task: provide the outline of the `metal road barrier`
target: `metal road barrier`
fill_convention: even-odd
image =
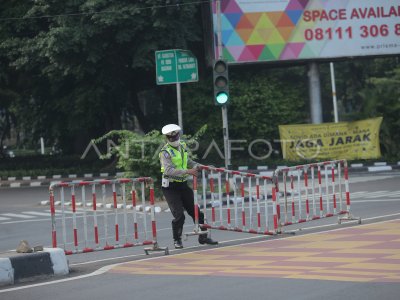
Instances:
[[[195,228],[193,233],[185,233],[186,236],[196,234],[202,234],[199,226],[205,229],[214,229],[258,234],[271,235],[278,232],[276,202],[273,200],[271,192],[273,185],[273,178],[250,173],[235,171],[207,166],[201,166],[201,193],[199,195],[197,177],[193,177],[193,185],[195,208]],[[197,208],[201,207],[206,221],[204,225],[199,225],[198,220]]]
[[[193,232],[184,233],[185,236],[203,234],[202,229],[214,229],[267,235],[271,235],[283,233],[282,227],[339,215],[338,221],[339,225],[342,221],[357,220],[361,224],[361,218],[354,217],[350,212],[350,196],[347,160],[336,160],[310,164],[279,168],[275,171],[273,177],[263,176],[254,173],[242,172],[207,166],[201,166],[201,178],[193,177],[193,185],[195,209],[195,227]],[[198,208],[202,208],[205,218],[205,225],[198,224]]]
[[[158,246],[154,202],[154,189],[153,180],[147,176],[140,178],[125,178],[110,180],[78,181],[54,183],[49,186],[50,198],[50,205],[52,225],[52,247],[57,248],[57,232],[61,231],[63,247],[67,255],[72,254],[137,246],[153,245],[149,248],[144,248],[146,255],[151,251],[163,251],[168,254],[168,248],[162,248]],[[150,199],[150,212],[145,212],[146,196]],[[55,199],[59,199],[62,211],[55,211]],[[139,205],[137,199],[141,199],[143,212],[139,212]],[[55,223],[61,214],[61,224]],[[66,203],[69,196],[72,203]],[[149,234],[149,228],[151,228],[151,238]],[[66,205],[71,204],[71,209]],[[77,209],[78,205],[82,208]]]
[[[350,212],[350,196],[348,170],[348,165],[346,160],[335,160],[289,167],[279,168],[274,172],[275,187],[277,198],[277,204],[279,223],[280,226],[284,226],[340,215],[338,219],[339,225],[342,221],[357,220],[361,224],[361,218],[354,217]],[[345,196],[345,201],[344,203],[343,191]]]

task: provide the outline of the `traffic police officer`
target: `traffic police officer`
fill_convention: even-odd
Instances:
[[[180,140],[180,133],[181,129],[178,125],[172,124],[167,124],[162,129],[162,134],[165,135],[167,142],[160,151],[159,156],[161,165],[162,181],[162,191],[174,218],[172,221],[172,227],[174,243],[175,248],[183,248],[182,241],[182,235],[185,218],[184,213],[185,209],[195,222],[194,199],[193,190],[187,185],[187,179],[189,175],[197,176],[197,167],[199,164],[189,158],[186,144]],[[206,234],[200,234],[198,240],[200,244],[206,244],[215,245],[219,243],[211,239]],[[204,215],[199,209],[199,224],[204,224]]]

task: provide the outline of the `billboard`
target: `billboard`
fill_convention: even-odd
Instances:
[[[289,160],[297,161],[303,159],[349,159],[347,160],[379,158],[381,156],[379,140],[379,132],[382,121],[382,117],[378,117],[370,119],[358,121],[334,123],[313,124],[279,125],[280,139],[282,148],[283,158]]]
[[[222,57],[226,59],[231,63],[266,62],[329,59],[343,57],[387,55],[400,54],[400,4],[398,0],[264,0],[220,0],[220,15],[217,14],[216,0],[212,2],[214,42],[214,58],[220,58],[219,47],[222,48]],[[220,32],[221,43],[217,40]]]

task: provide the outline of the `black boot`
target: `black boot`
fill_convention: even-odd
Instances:
[[[176,249],[182,249],[183,247],[182,240],[180,239],[176,239],[178,240],[174,240],[174,245]]]
[[[218,243],[218,241],[215,241],[208,237],[207,234],[202,234],[201,236],[200,234],[198,240],[200,244],[217,245]]]

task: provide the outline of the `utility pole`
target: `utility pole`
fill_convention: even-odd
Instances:
[[[334,69],[334,65],[331,61],[330,66],[331,77],[332,93],[333,100],[334,116],[334,122],[337,123],[339,122],[338,115],[337,102],[336,91],[335,76]]]
[[[323,122],[322,117],[321,93],[318,65],[316,62],[311,62],[309,65],[308,77],[309,77],[310,104],[311,114],[311,120],[313,124],[320,124]]]

